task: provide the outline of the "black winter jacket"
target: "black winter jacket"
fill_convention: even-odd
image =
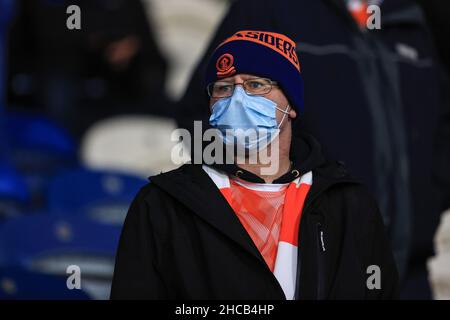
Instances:
[[[130,207],[124,226],[117,254],[111,294],[111,299],[286,299],[283,290],[227,201],[200,165],[187,164],[173,171],[151,177],[151,182],[141,190]],[[306,199],[299,228],[299,240],[297,280],[295,298],[300,299],[391,299],[397,296],[398,275],[381,217],[376,204],[364,186],[350,176],[341,163],[322,161],[319,146],[310,138],[300,142],[302,152],[294,156],[294,166],[303,173],[313,170],[313,184]],[[378,266],[381,272],[381,288],[370,290],[367,284],[372,273],[368,268],[373,265]],[[323,236],[323,244],[320,239],[320,232]]]

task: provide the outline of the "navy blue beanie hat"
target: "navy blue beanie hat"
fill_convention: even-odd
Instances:
[[[271,32],[246,30],[238,32],[223,42],[217,47],[209,61],[206,71],[205,87],[212,82],[238,74],[244,73],[267,78],[277,82],[288,99],[291,106],[296,110],[299,115],[303,114],[304,104],[304,95],[303,82],[300,70],[300,64],[296,52],[296,45],[291,39],[282,34]]]

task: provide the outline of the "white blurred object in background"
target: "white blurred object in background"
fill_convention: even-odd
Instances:
[[[437,300],[450,300],[450,209],[442,214],[440,224],[438,228],[434,239],[436,255],[428,260],[429,277],[434,297]]]
[[[151,116],[141,115],[135,116],[120,116],[106,119],[98,122],[91,127],[86,133],[83,139],[81,147],[81,159],[85,166],[92,169],[114,170],[120,172],[130,174],[136,174],[145,178],[153,174],[164,172],[174,169],[179,166],[172,162],[171,157],[172,148],[178,143],[170,140],[172,133],[176,128],[175,120]]]
[[[228,0],[143,0],[144,5],[148,8],[149,19],[154,27],[156,38],[161,50],[167,58],[169,63],[169,67],[168,82],[166,86],[168,95],[175,100],[179,99],[184,92],[185,88],[197,61],[205,51],[210,39],[218,24],[222,19],[228,6]]]

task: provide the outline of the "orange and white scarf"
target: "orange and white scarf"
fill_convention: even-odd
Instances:
[[[238,179],[230,178],[225,174],[207,166],[203,166],[204,171],[208,174],[232,208],[245,228],[276,278],[285,293],[286,299],[290,300],[294,299],[297,270],[297,260],[299,224],[305,200],[312,183],[312,172],[307,173],[287,184],[275,184],[251,183]]]

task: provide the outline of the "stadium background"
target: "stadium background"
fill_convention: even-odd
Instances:
[[[192,72],[230,4],[228,0],[0,0],[0,299],[108,299],[117,243],[128,206],[140,187],[147,183],[147,177],[176,167],[169,158],[173,142],[169,138],[176,125],[178,101],[184,93]],[[449,67],[448,21],[440,11],[441,1],[422,1],[443,62]],[[67,30],[65,7],[75,3],[81,7],[81,30]],[[82,275],[82,290],[67,290],[68,265],[79,265]],[[438,287],[450,286],[450,260],[447,256],[448,265],[439,266]],[[450,228],[442,227],[439,232],[448,238]]]

